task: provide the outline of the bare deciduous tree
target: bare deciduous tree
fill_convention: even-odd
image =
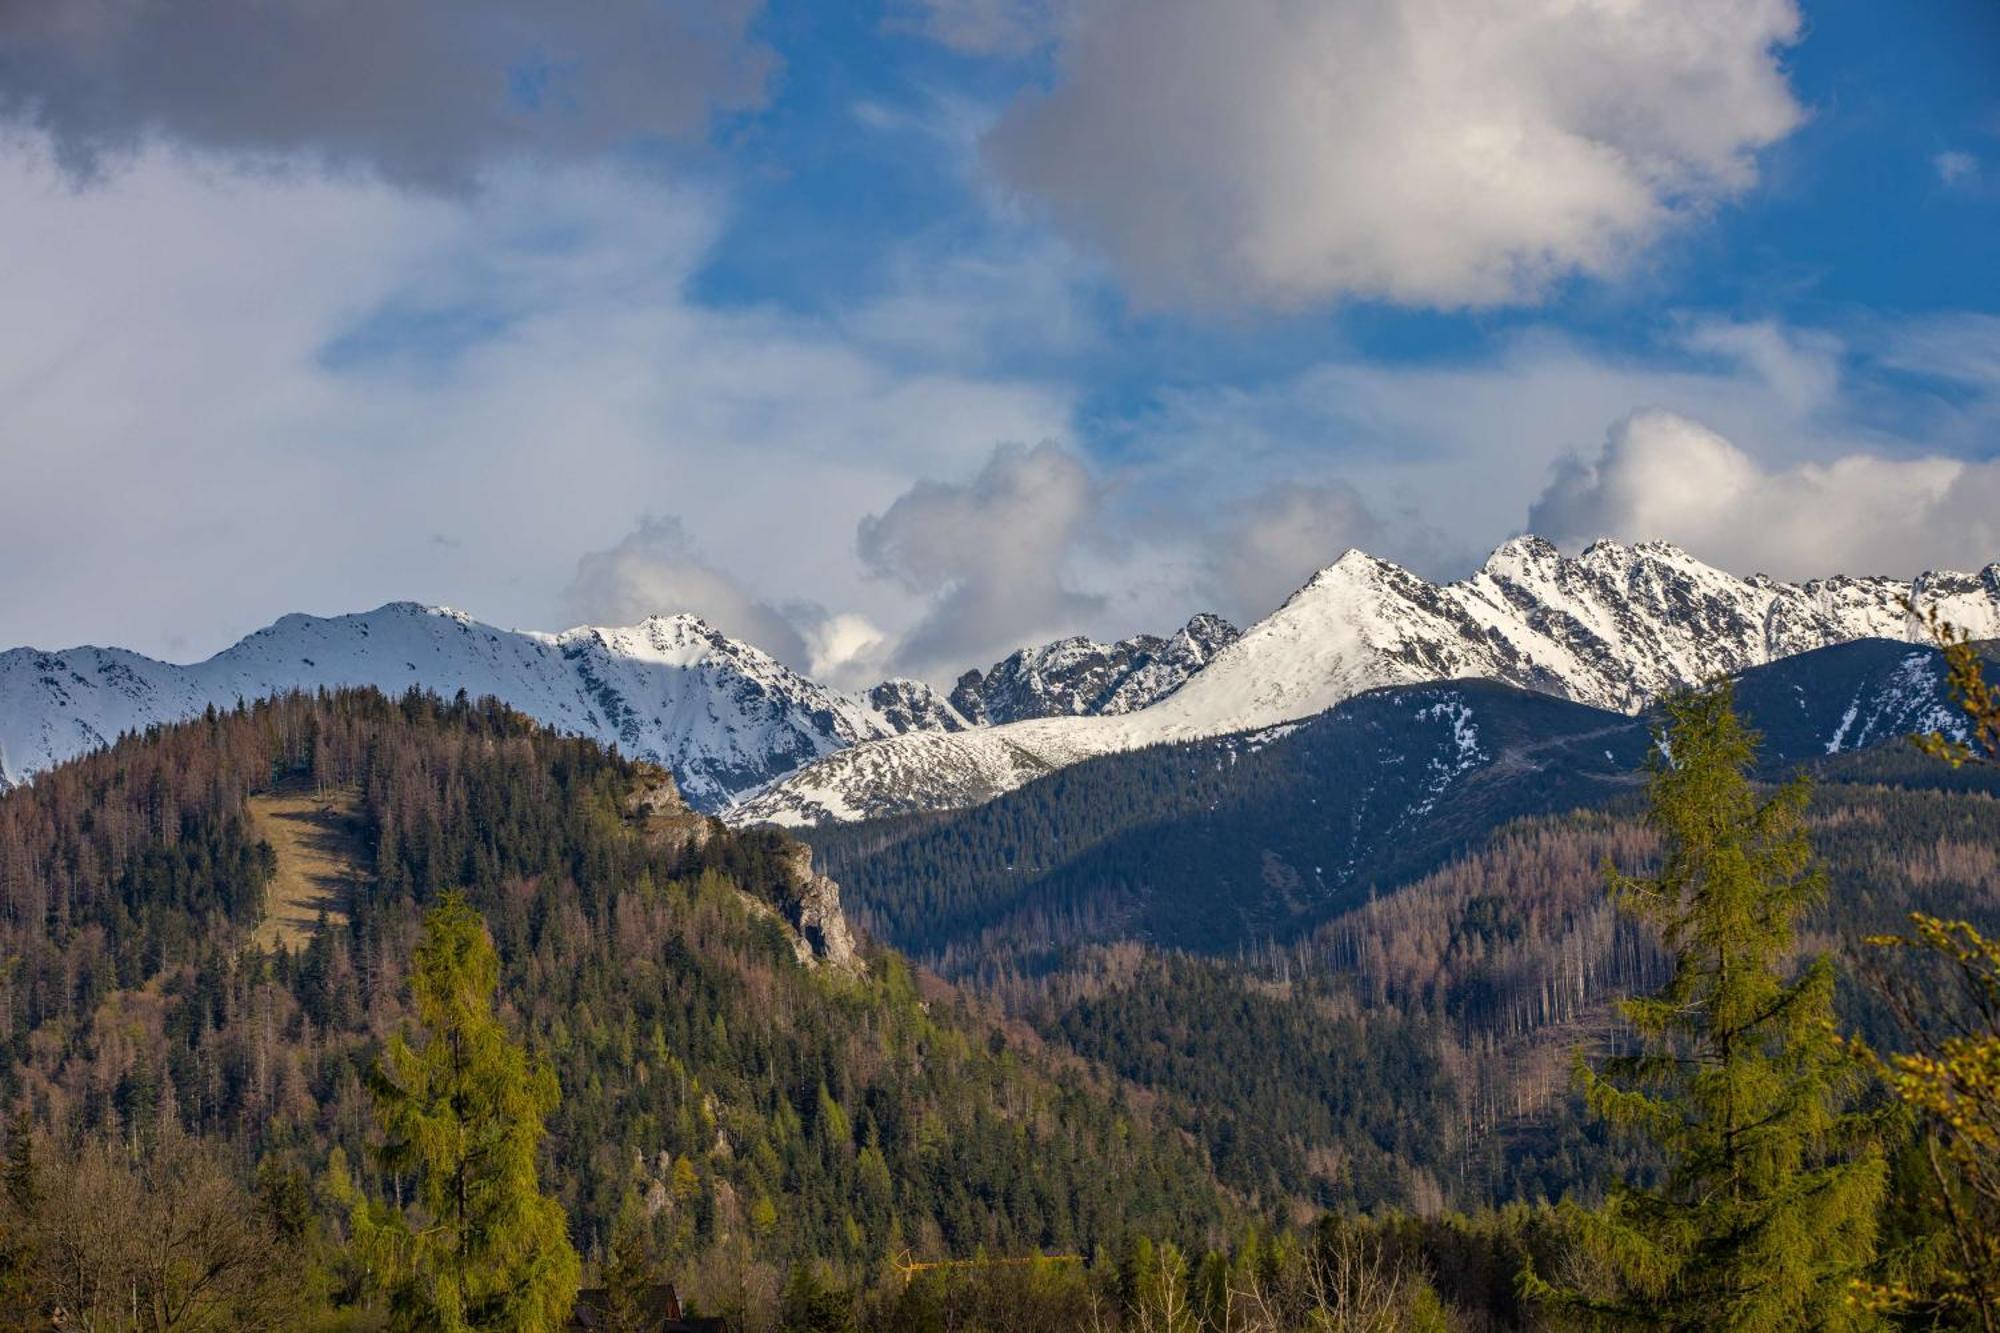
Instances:
[[[205,1333],[209,1330],[260,1330],[286,1327],[293,1296],[281,1243],[261,1221],[250,1198],[206,1148],[171,1128],[134,1163],[122,1145],[94,1138],[70,1153],[50,1154],[32,1211],[15,1221],[33,1238],[31,1281],[40,1305],[60,1327],[91,1333]]]

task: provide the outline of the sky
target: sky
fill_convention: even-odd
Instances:
[[[533,629],[691,611],[836,685],[902,674],[938,680],[1055,635],[1165,632],[1204,609],[1248,624],[1352,545],[1436,578],[1462,577],[1508,536],[1673,541],[1722,568],[1787,577],[1985,567],[2000,551],[2000,10],[1977,0],[1071,0],[487,0],[343,0],[74,0],[0,6],[0,645],[114,644],[185,662],[289,612],[340,613],[407,598]]]

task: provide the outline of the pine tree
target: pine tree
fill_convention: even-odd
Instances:
[[[1854,1279],[1871,1258],[1885,1170],[1870,1118],[1855,1109],[1863,1074],[1834,1027],[1834,969],[1820,956],[1789,975],[1797,921],[1825,892],[1801,822],[1808,789],[1802,778],[1761,799],[1749,779],[1757,741],[1735,715],[1728,686],[1671,698],[1650,790],[1649,821],[1665,841],[1663,863],[1654,877],[1611,876],[1620,904],[1657,927],[1674,962],[1673,978],[1658,994],[1628,998],[1619,1007],[1637,1036],[1637,1050],[1579,1071],[1590,1108],[1615,1126],[1652,1140],[1666,1160],[1659,1188],[1617,1187],[1604,1210],[1579,1218],[1583,1247],[1609,1277],[1595,1289],[1558,1291],[1530,1273],[1528,1291],[1638,1326],[1722,1332],[1864,1326],[1870,1319],[1851,1299]]]
[[[355,1238],[385,1281],[396,1327],[453,1333],[474,1330],[538,1333],[563,1327],[574,1303],[581,1268],[559,1203],[538,1190],[535,1159],[546,1117],[560,1099],[551,1071],[531,1066],[523,1050],[509,1041],[490,1004],[498,981],[498,959],[479,914],[459,894],[450,893],[428,914],[409,978],[415,1009],[427,1037],[420,1048],[398,1034],[371,1078],[384,1169],[415,1181],[414,1201],[406,1212],[378,1203],[362,1207],[355,1218]]]

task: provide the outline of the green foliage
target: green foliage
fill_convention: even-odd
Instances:
[[[2000,1327],[2000,938],[1988,938],[1967,921],[1951,921],[1913,913],[1911,935],[1875,937],[1871,944],[1910,955],[1905,969],[1882,968],[1877,979],[1901,1020],[1909,1048],[1876,1061],[1884,1082],[1916,1117],[1918,1132],[1908,1155],[1921,1165],[1902,1182],[1902,1211],[1917,1214],[1908,1243],[1893,1256],[1870,1294],[1878,1307],[1986,1328]]]
[[[1659,838],[1616,811],[1485,825],[1506,803],[1441,808],[1473,848],[1415,882],[1314,899],[1304,874],[1323,848],[1305,799],[1364,771],[1329,751],[1311,789],[1242,757],[1275,859],[1211,876],[1203,897],[1154,903],[1199,932],[1244,891],[1229,961],[1124,945],[1067,956],[1000,949],[977,969],[984,995],[942,984],[889,953],[871,953],[866,976],[801,966],[773,914],[790,890],[785,839],[693,821],[705,838],[662,841],[627,812],[644,775],[614,754],[539,730],[495,705],[354,693],[280,700],[127,741],[0,799],[0,1084],[8,1104],[114,1142],[142,1142],[170,1121],[201,1135],[244,1181],[262,1160],[255,1212],[306,1296],[366,1323],[364,1264],[341,1243],[357,1192],[426,1211],[419,1178],[379,1157],[367,1076],[414,1009],[423,908],[457,885],[491,931],[497,1019],[562,1085],[536,1166],[604,1280],[639,1281],[642,1255],[699,1310],[775,1320],[790,1273],[808,1265],[866,1328],[1136,1328],[1131,1236],[1180,1248],[1187,1306],[1206,1330],[1306,1327],[1323,1243],[1286,1230],[1212,1250],[1247,1217],[1298,1218],[1306,1207],[1421,1207],[1432,1220],[1393,1219],[1358,1230],[1347,1261],[1387,1272],[1412,1328],[1438,1304],[1506,1328],[1523,1322],[1511,1282],[1524,1257],[1554,1273],[1573,1221],[1530,1208],[1463,1218],[1441,1210],[1596,1185],[1618,1170],[1647,1185],[1663,1159],[1646,1140],[1611,1145],[1563,1097],[1559,1052],[1620,993],[1661,985],[1672,961],[1637,922],[1614,920],[1593,868],[1609,855],[1634,868],[1659,856]],[[1883,929],[1914,905],[1970,916],[1988,901],[2000,807],[1983,795],[1862,785],[1871,768],[1817,794],[1809,817],[1836,892],[1805,929]],[[246,835],[242,799],[307,777],[356,792],[356,834],[373,852],[346,908],[295,955],[244,947],[268,861]],[[997,841],[969,879],[939,928],[969,964],[992,921],[1117,933],[1151,918],[1095,914],[1091,870],[1014,903]],[[1094,1253],[1107,1258],[889,1274],[885,1259]],[[1197,829],[1144,864],[1187,888],[1214,869]],[[1209,799],[1215,781],[1155,755],[1160,799]],[[1227,1296],[1253,1279],[1283,1318],[1252,1326]],[[1870,1035],[1890,1030],[1879,1002],[1842,998]],[[1264,907],[1292,897],[1282,919],[1316,929],[1272,940]],[[1030,851],[1073,832],[1047,811]]]
[[[1898,1020],[1901,1050],[1874,1059],[1880,1075],[1916,1120],[1917,1133],[1898,1163],[1905,1168],[1890,1217],[1899,1235],[1868,1294],[1875,1308],[1948,1326],[2000,1329],[2000,942],[1969,922],[1913,911],[1908,935],[1876,935],[1875,988]],[[1950,689],[1967,719],[1968,740],[1954,740],[1938,732],[1913,738],[1920,751],[1953,767],[2000,768],[2000,694],[1985,680],[1985,661],[1965,634],[1943,623],[1933,607],[1924,617],[1946,658]]]
[[[397,1033],[372,1084],[383,1141],[379,1155],[388,1171],[415,1181],[414,1200],[406,1210],[375,1202],[356,1211],[356,1243],[379,1264],[397,1326],[415,1330],[502,1330],[547,1333],[566,1324],[578,1287],[579,1260],[568,1239],[561,1205],[538,1189],[535,1163],[546,1115],[560,1101],[556,1081],[546,1067],[532,1067],[492,1013],[491,999],[498,982],[498,961],[479,914],[455,892],[428,913],[409,984],[427,1040],[418,1048]]]
[[[1798,920],[1824,891],[1800,820],[1808,793],[1802,779],[1762,798],[1749,782],[1756,741],[1735,715],[1727,687],[1674,698],[1650,789],[1649,821],[1666,842],[1662,864],[1652,876],[1612,875],[1613,895],[1658,929],[1675,967],[1664,989],[1620,1004],[1639,1047],[1581,1072],[1589,1104],[1600,1116],[1656,1144],[1666,1157],[1666,1177],[1658,1189],[1616,1187],[1605,1210],[1583,1220],[1585,1250],[1605,1266],[1601,1287],[1584,1282],[1561,1292],[1531,1277],[1538,1292],[1637,1324],[1676,1329],[1751,1330],[1854,1327],[1869,1321],[1851,1298],[1855,1280],[1872,1260],[1885,1172],[1872,1117],[1855,1108],[1863,1072],[1835,1031],[1833,966],[1820,957],[1787,976]]]
[[[860,976],[802,966],[773,907],[795,891],[784,838],[692,820],[703,837],[663,839],[627,808],[650,775],[610,751],[545,732],[495,704],[353,692],[283,698],[128,740],[0,797],[0,956],[19,960],[0,977],[0,1096],[37,1118],[124,1139],[172,1117],[246,1166],[274,1157],[315,1177],[317,1286],[335,1306],[361,1300],[365,1265],[338,1248],[356,1195],[411,1203],[412,1176],[381,1159],[369,1075],[404,1023],[419,1023],[409,966],[423,938],[423,907],[455,884],[484,919],[494,944],[497,1014],[563,1089],[547,1118],[538,1179],[562,1202],[577,1249],[603,1257],[623,1201],[644,1199],[652,1255],[692,1304],[719,1312],[774,1309],[787,1265],[819,1258],[848,1280],[904,1247],[926,1257],[1114,1244],[1132,1227],[1203,1232],[1237,1211],[1194,1147],[1097,1069],[1059,1053],[995,1047],[989,1009],[884,953]],[[136,865],[213,865],[242,835],[245,798],[310,778],[355,793],[357,839],[374,852],[337,920],[297,953],[261,953],[229,906],[256,884],[217,873],[188,887],[211,895],[130,912],[120,895]]]
[[[836,1281],[820,1263],[801,1262],[794,1265],[784,1291],[780,1315],[780,1333],[848,1333],[855,1328],[854,1293]]]
[[[1297,1197],[1319,1206],[1379,1207],[1408,1199],[1413,1171],[1449,1160],[1449,1116],[1412,1114],[1413,1108],[1447,1106],[1454,1091],[1438,1057],[1440,1025],[1384,1011],[1367,1016],[1341,1006],[1331,988],[1299,979],[1289,985],[1270,985],[1229,964],[1175,955],[1142,954],[1129,948],[1087,957],[1045,991],[1046,1000],[1030,1009],[1041,1029],[1123,1077],[1168,1096],[1170,1113],[1207,1147],[1211,1166],[1225,1181],[1274,1209]]]
[[[650,1230],[637,1197],[626,1198],[611,1232],[609,1256],[603,1266],[602,1278],[605,1295],[601,1324],[607,1333],[649,1333],[648,1294],[658,1277]]]

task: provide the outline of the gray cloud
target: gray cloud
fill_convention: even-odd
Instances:
[[[332,167],[369,169],[398,184],[458,188],[496,155],[567,156],[601,151],[640,136],[691,137],[703,131],[713,110],[757,106],[776,58],[746,37],[759,0],[594,0],[588,4],[552,4],[539,0],[347,0],[343,3],[272,3],[268,0],[66,0],[0,5],[0,117],[47,132],[66,171],[87,177],[154,138],[229,156],[276,162],[302,157]]]
[[[897,646],[895,665],[906,674],[930,675],[993,659],[1020,646],[1069,631],[1098,610],[1102,601],[1068,587],[1065,570],[1073,547],[1100,503],[1097,491],[1078,459],[1053,443],[1030,449],[1013,444],[997,447],[976,477],[966,484],[921,481],[880,514],[864,518],[857,533],[860,556],[870,571],[928,599],[928,610]]]
[[[1362,0],[1336,4],[1273,0],[1073,0],[1063,10],[1055,85],[1014,105],[985,141],[990,159],[1008,183],[1045,203],[1057,222],[1114,259],[1142,302],[1217,307],[1286,307],[1349,297],[1449,308],[1530,301],[1573,274],[1613,275],[1662,230],[1748,188],[1758,176],[1754,155],[1802,121],[1778,57],[1801,30],[1793,0],[1643,0],[1637,3],[1551,5],[1532,0]]]
[[[1977,569],[2000,557],[2000,463],[1937,457],[1894,458],[1865,452],[1771,469],[1707,426],[1672,412],[1647,409],[1615,423],[1596,459],[1564,459],[1528,514],[1529,529],[1569,547],[1597,538],[1673,540],[1710,563],[1742,572],[1759,571],[1793,579],[1839,572],[1910,575],[1936,565]]]
[[[652,615],[694,613],[723,633],[755,645],[795,669],[808,670],[813,664],[805,636],[787,615],[750,593],[739,582],[704,559],[691,543],[679,518],[672,516],[646,516],[635,529],[610,548],[583,555],[563,599],[566,615],[575,622],[617,626],[632,625]]]

